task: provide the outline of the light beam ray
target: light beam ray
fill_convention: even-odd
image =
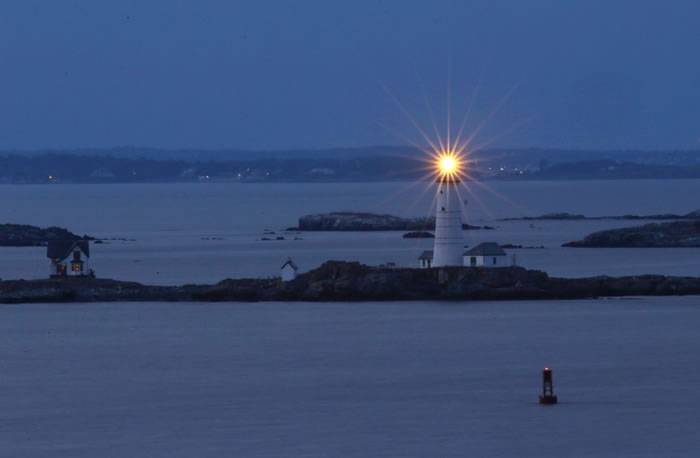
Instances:
[[[402,112],[409,120],[423,137],[426,142],[434,149],[437,149],[437,147],[427,134],[423,130],[418,123],[408,111],[386,86],[387,85],[382,84],[382,87],[397,105]]]
[[[470,118],[472,110],[480,91],[483,79],[483,72],[481,72],[477,85],[473,88],[466,112],[461,122],[460,127],[456,135],[456,141],[458,144],[462,144],[462,136],[466,127],[469,118]]]
[[[465,142],[468,147],[469,147],[474,139],[488,122],[496,115],[509,99],[516,89],[517,89],[518,85],[516,84],[506,93],[496,105],[495,107],[480,124],[479,124],[475,130],[468,138]]]
[[[441,149],[445,149],[445,146],[442,141],[437,124],[436,118],[432,106],[429,101],[427,95],[423,81],[418,72],[417,68],[414,67],[414,73],[416,74],[424,101],[430,117],[435,136],[439,145]]]
[[[486,148],[493,143],[498,140],[506,136],[515,131],[532,120],[535,116],[529,116],[531,117],[526,117],[518,121],[512,125],[507,129],[497,135],[495,135],[480,143],[473,146],[472,149],[475,150],[481,150]]]
[[[448,53],[447,62],[447,93],[446,108],[447,112],[446,125],[447,129],[446,138],[446,142],[447,150],[450,151],[452,150],[451,139],[451,60],[450,53]]]

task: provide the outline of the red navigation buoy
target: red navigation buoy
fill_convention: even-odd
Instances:
[[[558,402],[557,396],[554,395],[553,390],[553,383],[552,368],[545,367],[542,374],[543,385],[542,386],[542,393],[539,397],[539,403],[548,405],[555,404]]]

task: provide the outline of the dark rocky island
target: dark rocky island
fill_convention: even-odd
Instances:
[[[78,278],[73,279],[0,281],[0,303],[130,301],[356,301],[415,300],[513,300],[536,299],[574,299],[610,296],[667,295],[683,295],[700,294],[700,278],[651,275],[614,278],[605,276],[573,279],[552,277],[541,271],[527,270],[521,267],[485,268],[458,267],[437,269],[424,269],[369,267],[358,263],[329,261],[289,282],[282,282],[278,279],[229,279],[214,285],[150,286],[137,283],[102,279]]]
[[[288,229],[302,231],[429,231],[435,229],[435,217],[404,218],[392,215],[357,212],[333,212],[329,213],[302,216],[299,220],[298,227]],[[493,227],[485,226],[474,226],[467,224],[463,224],[464,230],[483,229],[493,229]]]
[[[670,220],[691,220],[700,219],[700,209],[686,214],[675,214],[671,213],[663,214],[639,215],[630,214],[614,216],[597,216],[591,217],[580,214],[576,214],[565,212],[548,213],[538,216],[532,216],[508,218],[500,219],[503,221],[546,221],[550,220],[565,221],[590,220],[655,220],[659,221]]]
[[[575,214],[564,212],[557,213],[549,213],[538,216],[514,217],[500,219],[503,221],[528,221],[551,220],[580,220],[587,219],[587,217],[581,214]]]
[[[49,241],[60,240],[81,240],[79,239],[92,240],[87,236],[79,236],[65,229],[57,227],[40,228],[35,226],[14,224],[0,224],[0,246],[24,247],[33,246],[45,246]]]
[[[632,247],[639,248],[690,247],[700,247],[700,219],[696,220],[661,223],[653,223],[640,226],[600,231],[586,236],[583,240],[566,243],[564,247],[619,248],[628,248]]]
[[[424,238],[431,239],[435,237],[433,233],[426,231],[414,231],[410,232],[404,233],[402,237],[406,239]]]

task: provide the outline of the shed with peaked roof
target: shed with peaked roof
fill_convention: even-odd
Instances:
[[[282,281],[290,281],[295,279],[298,271],[298,267],[291,258],[287,258],[289,259],[281,266],[281,275]]]

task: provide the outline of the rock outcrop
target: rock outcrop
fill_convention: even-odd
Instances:
[[[621,248],[636,247],[640,248],[684,247],[700,247],[700,219],[689,221],[681,221],[669,223],[654,223],[633,227],[599,231],[586,236],[583,240],[566,243],[565,247],[594,247]]]
[[[102,279],[77,278],[25,281],[0,281],[0,303],[131,301],[331,301],[480,300],[567,299],[591,298],[605,296],[651,295],[700,295],[700,278],[651,275],[614,278],[606,276],[574,279],[549,277],[546,273],[517,267],[487,268],[456,267],[433,269],[422,269],[371,267],[352,262],[329,261],[289,282],[283,282],[278,279],[229,279],[214,285],[154,286]]]
[[[557,213],[549,213],[538,216],[514,217],[501,219],[504,221],[520,221],[518,220],[527,221],[550,220],[580,220],[587,219],[586,215],[579,214],[575,214],[564,212]]]
[[[299,220],[298,227],[289,229],[303,231],[429,231],[435,229],[435,217],[404,218],[391,215],[356,212],[333,212],[329,213],[302,216]],[[487,226],[482,227],[463,224],[463,229],[494,229]]]
[[[40,228],[35,226],[28,225],[8,224],[0,224],[0,246],[12,246],[16,247],[29,246],[42,246],[53,240],[74,240],[85,239],[90,240],[91,238],[87,236],[79,236],[65,229],[57,227]]]
[[[435,237],[433,233],[426,231],[414,231],[410,232],[404,233],[402,237],[406,239],[424,238],[431,239]]]

